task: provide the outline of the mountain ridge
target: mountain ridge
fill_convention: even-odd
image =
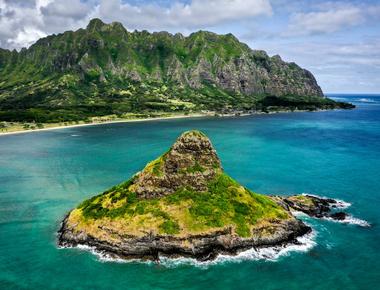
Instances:
[[[119,21],[106,24],[99,19],[92,19],[87,27],[41,38],[29,48],[19,51],[0,50],[0,119],[10,121],[31,120],[43,122],[53,122],[65,120],[81,120],[93,116],[113,114],[161,112],[189,112],[205,110],[222,111],[261,111],[270,110],[270,107],[313,110],[351,107],[325,98],[312,73],[293,63],[286,63],[278,56],[269,57],[264,51],[253,50],[231,34],[221,35],[206,31],[195,32],[186,37],[178,33],[173,35],[167,32],[127,31]]]

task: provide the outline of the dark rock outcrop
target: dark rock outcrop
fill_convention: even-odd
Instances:
[[[348,215],[347,213],[343,212],[335,212],[337,213],[333,213],[329,215],[329,217],[335,220],[339,220],[341,221],[346,219]]]
[[[325,198],[312,195],[293,195],[295,196],[283,197],[278,196],[274,197],[277,203],[289,209],[302,212],[312,217],[321,218],[329,218],[340,221],[344,220],[348,217],[347,213],[340,211],[334,211],[341,206],[338,201],[330,198]]]
[[[216,175],[217,171],[221,169],[221,163],[209,139],[204,135],[197,131],[192,131],[182,135],[174,144],[170,150],[158,159],[148,164],[146,169],[137,175],[134,182],[134,190],[140,198],[153,198],[158,197],[172,193],[183,187],[189,187],[197,191],[203,191],[207,190],[207,185]]]

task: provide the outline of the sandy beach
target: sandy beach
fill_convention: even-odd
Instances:
[[[160,117],[143,118],[125,119],[107,121],[88,123],[68,125],[55,126],[46,128],[36,129],[21,130],[8,132],[0,132],[0,136],[29,133],[44,131],[52,130],[56,130],[70,128],[89,126],[94,126],[108,124],[119,123],[140,122],[155,121],[159,120],[176,119],[188,118],[209,117],[213,115],[207,114],[198,113],[196,114],[183,115],[179,115]]]
[[[94,121],[91,123],[87,123],[79,124],[54,126],[45,128],[37,129],[19,130],[8,132],[0,132],[0,136],[29,133],[42,131],[55,130],[69,128],[100,125],[118,123],[141,122],[154,121],[158,120],[179,119],[189,118],[210,117],[241,117],[251,115],[267,115],[285,113],[290,113],[309,112],[309,113],[325,111],[330,111],[328,110],[320,109],[315,111],[301,110],[296,110],[292,111],[288,110],[284,110],[269,112],[260,112],[235,114],[236,113],[218,114],[214,113],[216,112],[204,113],[198,113],[190,114],[186,115],[182,114],[170,116],[165,116],[145,118],[136,118],[124,119],[105,121]],[[341,109],[331,109],[338,112]]]

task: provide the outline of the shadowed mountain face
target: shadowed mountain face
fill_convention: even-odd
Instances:
[[[265,109],[269,105],[263,101],[268,95],[277,99],[270,99],[269,106],[278,105],[287,107],[302,108],[310,104],[320,108],[331,108],[339,105],[324,98],[321,90],[312,74],[293,63],[286,63],[278,56],[270,57],[263,51],[257,51],[238,41],[232,34],[218,35],[210,32],[200,31],[185,37],[180,34],[137,32],[129,32],[119,23],[104,24],[100,19],[93,19],[86,28],[47,37],[39,40],[28,49],[24,49],[19,52],[0,49],[0,120],[31,120],[42,121],[78,120],[91,116],[100,115],[160,111],[168,112],[210,109],[218,111],[236,109],[240,110]]]

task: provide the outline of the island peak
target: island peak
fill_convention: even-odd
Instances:
[[[195,130],[186,132],[181,135],[167,152],[155,160],[147,164],[145,168],[139,173],[135,177],[130,189],[136,193],[138,197],[145,198],[154,198],[170,194],[180,189],[186,187],[196,191],[203,191],[207,190],[207,184],[222,170],[220,161],[210,141],[205,134]]]

